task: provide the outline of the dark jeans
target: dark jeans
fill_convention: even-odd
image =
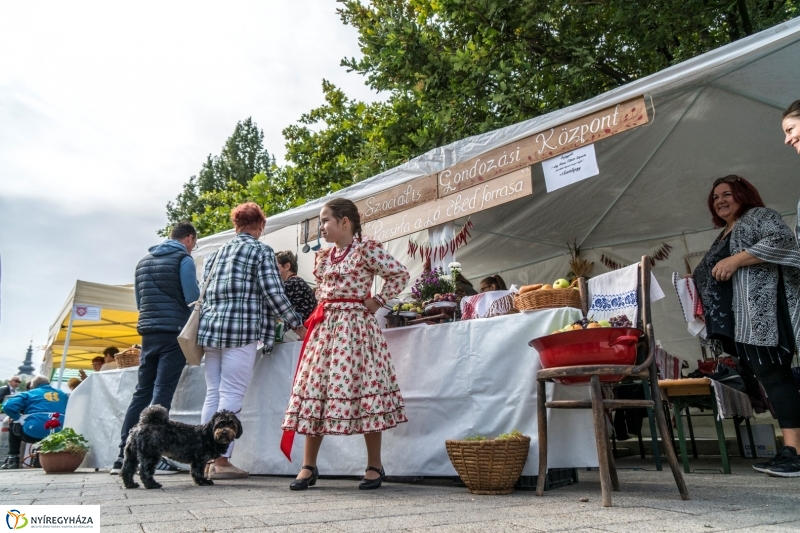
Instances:
[[[138,423],[141,412],[150,405],[160,405],[170,410],[173,397],[186,362],[177,340],[177,333],[154,333],[143,335],[137,386],[125,416],[121,432],[120,453],[120,458],[130,430]]]
[[[23,442],[32,443],[39,442],[41,439],[34,438],[26,434],[23,430],[21,424],[13,422],[9,429],[8,436],[9,449],[8,454],[10,456],[20,456]]]

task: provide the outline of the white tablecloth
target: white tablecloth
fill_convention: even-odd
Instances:
[[[581,317],[578,310],[564,308],[430,326],[419,326],[386,330],[386,335],[410,421],[384,433],[383,461],[388,473],[399,476],[456,476],[445,451],[445,440],[477,435],[494,436],[517,429],[533,438],[524,475],[536,475],[538,467],[535,372],[541,367],[537,352],[526,344],[529,340],[549,333]],[[245,432],[235,447],[231,461],[254,474],[295,475],[301,463],[304,438],[298,434],[294,446],[292,464],[279,452],[280,426],[290,393],[291,382],[300,348],[300,342],[277,345],[272,354],[258,357],[240,416]],[[92,445],[83,467],[108,468],[117,456],[121,424],[137,380],[136,367],[93,374],[72,393],[64,424],[85,435]],[[598,466],[590,410],[557,410],[549,413],[549,466],[553,468]],[[367,456],[361,436],[326,436],[319,457],[319,470],[327,475],[363,475]],[[185,423],[198,423],[205,394],[203,367],[186,367],[176,392],[170,416]],[[550,385],[547,394],[562,399],[588,399],[588,388]]]

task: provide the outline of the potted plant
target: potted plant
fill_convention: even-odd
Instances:
[[[512,493],[515,484],[521,475],[528,455],[531,439],[515,430],[510,433],[500,435],[492,440],[481,436],[468,437],[462,440],[446,440],[446,448],[451,462],[470,493],[495,495]]]
[[[71,428],[67,427],[60,431],[51,434],[40,441],[37,446],[37,450],[42,467],[46,473],[59,473],[74,472],[82,462],[90,447],[86,439]]]

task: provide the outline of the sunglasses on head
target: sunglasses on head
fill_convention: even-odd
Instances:
[[[718,178],[718,179],[714,181],[713,186],[714,187],[722,183],[733,183],[741,181],[741,178],[737,176],[725,176],[727,177]]]

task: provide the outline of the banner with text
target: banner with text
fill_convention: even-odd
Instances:
[[[95,306],[90,306],[75,304],[73,308],[72,320],[91,321],[101,321],[101,307]]]
[[[361,225],[364,237],[382,241],[387,241],[398,238],[510,202],[532,194],[532,181],[530,168],[526,167],[487,183],[478,185],[447,197]]]
[[[636,98],[548,130],[492,150],[446,169],[438,174],[438,194],[440,198],[453,194],[480,183],[495,179],[518,169],[575,149],[647,123],[648,118],[644,97]]]

